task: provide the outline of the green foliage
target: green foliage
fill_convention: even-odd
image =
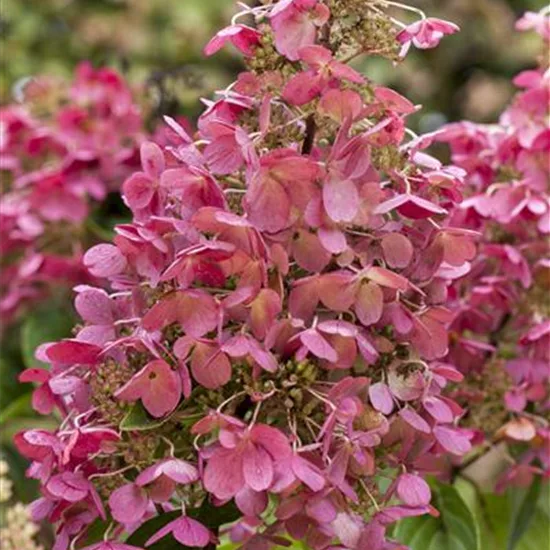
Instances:
[[[440,517],[425,516],[405,519],[398,523],[393,534],[396,539],[410,546],[411,550],[548,550],[550,546],[550,499],[549,486],[538,479],[529,487],[524,489],[510,488],[502,495],[479,492],[473,484],[463,478],[459,478],[453,486],[441,484],[434,485],[434,505],[441,513]]]
[[[123,431],[145,431],[158,428],[170,419],[170,417],[160,419],[156,419],[150,416],[145,409],[139,400],[133,405],[128,413],[122,421],[119,428]]]
[[[72,311],[72,307],[68,305],[69,300],[67,296],[65,300],[59,298],[55,300],[51,300],[28,312],[24,319],[21,331],[21,351],[24,364],[26,368],[37,367],[46,367],[46,365],[35,358],[35,351],[42,343],[57,341],[63,338],[70,337],[72,329],[75,323],[75,317]]]
[[[481,550],[479,527],[473,514],[464,501],[455,487],[435,482],[432,489],[434,496],[434,505],[440,512],[440,517],[425,516],[413,518],[408,518],[399,522],[394,532],[394,536],[400,541],[410,546],[412,550]]]

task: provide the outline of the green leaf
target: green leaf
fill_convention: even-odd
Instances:
[[[550,532],[548,528],[550,521],[550,487],[546,484],[539,488],[532,486],[526,489],[510,488],[504,494],[482,493],[477,491],[474,485],[465,479],[459,478],[455,484],[463,499],[477,519],[481,529],[482,550],[500,550],[505,549],[512,539],[518,536],[519,530],[523,529],[523,533],[515,544],[514,550],[548,550],[550,546]],[[530,509],[530,521],[519,521],[526,516]],[[526,506],[526,498],[531,498],[533,505]],[[541,484],[540,480],[536,480],[535,485]],[[522,528],[517,530],[520,524],[524,524]]]
[[[55,341],[71,336],[71,330],[75,322],[74,316],[72,310],[64,300],[52,300],[27,314],[21,330],[21,347],[24,364],[27,368],[36,367],[46,367],[47,365],[37,360],[34,355],[37,348],[42,344],[46,342]]]
[[[123,431],[145,431],[159,428],[161,426],[170,419],[170,416],[160,419],[156,419],[149,415],[139,400],[131,408],[120,424],[120,429]]]
[[[438,483],[433,483],[432,488],[434,499],[434,505],[441,514],[439,518],[435,518],[429,515],[401,520],[396,526],[393,536],[413,550],[480,550],[480,531],[475,517],[463,500],[455,487]]]
[[[231,502],[219,507],[215,507],[207,501],[198,509],[194,509],[188,510],[188,515],[204,524],[207,527],[213,530],[217,530],[221,526],[236,521],[241,515],[235,504]],[[181,511],[176,511],[157,516],[144,524],[127,539],[127,545],[144,546],[147,540],[167,524],[181,516]],[[185,548],[170,536],[166,536],[156,544],[148,547],[148,550],[181,550]]]
[[[0,411],[10,406],[13,401],[29,390],[29,387],[25,387],[25,385],[18,382],[18,376],[21,370],[17,362],[8,357],[0,357]]]
[[[528,528],[538,504],[539,496],[541,492],[541,480],[538,476],[527,490],[515,490],[512,494],[512,510],[511,527],[507,547],[508,550],[515,550],[518,543]]]
[[[32,399],[32,393],[29,392],[10,402],[0,413],[0,426],[9,420],[9,419],[19,417],[27,417],[35,415],[31,403]]]

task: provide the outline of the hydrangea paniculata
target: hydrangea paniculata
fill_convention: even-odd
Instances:
[[[480,251],[469,274],[456,280],[450,291],[454,313],[450,328],[452,336],[448,359],[467,377],[454,393],[458,401],[468,405],[467,422],[479,432],[478,442],[507,441],[508,463],[498,485],[502,488],[507,482],[528,486],[536,475],[550,476],[550,430],[548,420],[550,405],[550,310],[548,301],[550,268],[549,249],[550,217],[550,73],[547,56],[543,56],[541,67],[520,73],[513,81],[521,89],[496,125],[482,125],[465,122],[448,125],[441,138],[451,145],[453,161],[467,171],[466,197],[452,215],[452,223],[482,233]],[[546,52],[548,48],[550,18],[546,9],[537,14],[528,12],[516,25],[519,30],[535,29],[543,37]]]
[[[125,548],[141,525],[157,515],[171,512],[173,520],[148,540],[147,545],[171,536],[187,547],[205,547],[225,533],[248,550],[288,544],[287,535],[317,550],[330,547],[379,550],[403,548],[385,537],[387,527],[400,518],[435,512],[424,474],[438,471],[441,458],[468,453],[473,432],[456,426],[464,410],[443,391],[463,376],[443,359],[448,353],[447,328],[452,313],[446,308],[448,282],[468,272],[475,255],[474,234],[450,223],[448,214],[461,201],[464,170],[442,164],[423,151],[436,136],[416,136],[406,128],[406,118],[418,109],[404,97],[365,78],[347,65],[354,56],[375,54],[399,61],[405,26],[422,47],[434,46],[448,27],[409,28],[384,12],[392,2],[357,2],[353,0],[280,0],[244,10],[205,47],[208,54],[231,42],[244,54],[248,70],[207,106],[192,137],[171,118],[165,120],[180,139],[166,148],[149,142],[141,147],[142,170],[127,179],[122,189],[134,221],[118,226],[113,243],[92,247],[83,259],[93,275],[109,279],[110,292],[80,285],[76,304],[84,323],[76,338],[42,346],[37,353],[52,365],[37,391],[46,393],[64,418],[58,431],[28,430],[15,437],[20,451],[33,461],[29,474],[41,480],[43,496],[34,506],[36,519],[47,518],[58,526],[56,550],[66,550],[72,540],[85,540],[87,528],[99,517],[109,525],[105,542],[91,548]],[[213,507],[233,510],[232,523],[220,531],[202,511]],[[389,486],[380,483],[380,473],[390,478]]]
[[[108,193],[119,189],[122,181],[139,166],[139,144],[145,138],[144,123],[134,95],[122,77],[111,69],[94,69],[86,62],[77,67],[74,81],[70,84],[53,79],[37,78],[26,84],[21,103],[4,106],[0,112],[0,170],[2,177],[3,194],[0,200],[0,236],[2,259],[2,276],[0,280],[0,312],[4,326],[27,304],[43,299],[49,288],[58,284],[69,288],[78,283],[88,283],[93,281],[82,262],[82,249],[94,242],[86,225],[93,207],[104,201]]]

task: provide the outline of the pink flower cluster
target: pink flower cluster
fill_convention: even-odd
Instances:
[[[51,285],[58,284],[70,287],[77,283],[92,281],[82,264],[82,247],[87,246],[84,223],[90,212],[91,205],[103,201],[109,191],[117,191],[125,177],[139,165],[138,147],[144,136],[141,114],[129,87],[119,75],[110,69],[95,70],[88,64],[81,64],[77,69],[74,81],[70,84],[40,78],[27,85],[25,102],[4,107],[0,112],[0,167],[4,188],[0,203],[0,248],[3,259],[1,280],[0,314],[5,324],[26,302],[39,300]]]
[[[501,117],[499,124],[490,126],[464,122],[448,126],[441,138],[451,145],[453,162],[468,171],[466,198],[453,213],[452,223],[482,233],[480,252],[467,276],[457,281],[452,290],[455,312],[450,328],[453,335],[449,359],[468,379],[456,392],[457,399],[469,402],[472,410],[487,408],[488,414],[475,414],[471,422],[481,433],[481,438],[504,438],[513,444],[514,463],[502,480],[528,485],[536,473],[550,477],[550,427],[547,420],[550,407],[550,310],[548,302],[550,268],[549,247],[550,221],[550,70],[545,66],[520,73],[513,82],[522,89]],[[550,21],[548,13],[527,13],[516,25],[521,30],[535,28],[543,38],[548,49]]]
[[[165,120],[180,139],[163,149],[152,142],[141,144],[141,169],[123,183],[124,200],[133,212],[133,222],[117,226],[113,243],[94,246],[83,257],[91,275],[110,280],[110,292],[88,286],[77,286],[76,307],[83,320],[76,338],[41,346],[37,356],[51,364],[51,371],[28,370],[22,378],[41,382],[34,399],[39,411],[58,410],[65,418],[57,431],[28,430],[15,436],[19,450],[33,462],[28,473],[41,481],[42,497],[32,506],[35,519],[47,519],[57,526],[56,550],[85,541],[87,529],[98,518],[105,520],[105,541],[88,549],[133,549],[131,534],[156,515],[176,511],[177,517],[149,539],[147,545],[170,536],[188,547],[206,547],[225,533],[249,550],[288,544],[287,534],[317,550],[326,548],[388,550],[403,546],[386,538],[387,526],[404,517],[435,513],[424,474],[438,471],[443,458],[468,453],[474,433],[456,426],[464,410],[443,392],[448,384],[463,379],[459,371],[442,359],[448,354],[447,326],[452,314],[445,306],[449,282],[466,274],[476,253],[473,233],[449,222],[449,214],[462,199],[463,169],[444,165],[423,151],[436,136],[417,137],[405,127],[406,118],[418,108],[392,90],[375,85],[347,65],[351,55],[369,54],[369,33],[352,45],[340,29],[351,16],[365,21],[365,33],[381,32],[375,43],[388,42],[387,58],[399,58],[403,29],[375,3],[309,0],[283,0],[240,12],[256,22],[256,28],[235,23],[219,33],[205,48],[211,54],[229,41],[245,54],[250,69],[206,107],[193,138],[171,118]],[[221,532],[199,514],[206,504],[215,507],[237,506],[238,520]],[[436,45],[448,26],[430,19],[408,30],[424,47]]]

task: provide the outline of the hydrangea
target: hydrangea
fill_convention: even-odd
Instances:
[[[448,384],[463,379],[458,370],[443,360],[448,352],[447,328],[452,312],[445,307],[449,282],[468,272],[476,254],[474,233],[452,224],[448,214],[461,202],[464,170],[443,164],[424,152],[436,135],[417,137],[406,128],[406,118],[418,109],[404,97],[365,78],[347,65],[354,56],[379,54],[395,62],[400,56],[404,24],[382,11],[386,3],[365,3],[352,0],[283,0],[245,9],[205,49],[210,54],[229,42],[245,54],[248,70],[207,106],[192,137],[170,117],[165,120],[179,140],[163,148],[153,142],[141,144],[141,169],[123,183],[124,200],[133,213],[133,222],[117,226],[114,242],[93,247],[83,257],[92,274],[109,280],[109,290],[79,285],[75,304],[83,322],[75,338],[41,346],[37,356],[51,364],[49,372],[35,370],[22,376],[41,382],[37,392],[64,417],[58,431],[28,430],[15,436],[18,449],[33,462],[28,473],[42,482],[42,497],[33,505],[34,517],[57,524],[56,550],[86,539],[88,527],[99,518],[107,528],[104,541],[90,548],[105,550],[133,548],[143,524],[162,514],[171,516],[145,545],[170,537],[191,548],[213,545],[223,533],[249,550],[288,544],[287,535],[319,550],[330,547],[380,550],[402,547],[385,537],[388,526],[403,517],[435,513],[424,474],[438,471],[442,458],[468,453],[474,432],[457,426],[464,410],[444,393]],[[224,509],[224,529],[213,518]],[[425,39],[434,46],[441,35]]]
[[[550,403],[550,310],[548,306],[550,207],[548,158],[550,150],[550,75],[546,59],[539,68],[522,72],[514,80],[520,91],[502,115],[498,124],[489,126],[465,122],[449,125],[440,138],[451,145],[453,161],[467,171],[466,198],[456,209],[451,218],[455,224],[482,234],[480,250],[469,274],[457,280],[451,289],[454,313],[450,328],[452,336],[448,359],[467,377],[454,393],[459,402],[467,403],[470,409],[467,420],[478,432],[477,442],[483,442],[487,438],[507,441],[511,461],[500,479],[500,488],[508,482],[527,486],[535,475],[550,475],[550,431],[547,420]],[[519,30],[536,29],[548,46],[550,17],[545,9],[538,14],[528,13],[516,23]]]
[[[53,285],[69,287],[79,283],[89,283],[93,281],[82,263],[82,248],[90,245],[90,224],[86,225],[93,207],[103,202],[109,192],[118,191],[121,183],[139,164],[138,147],[145,137],[144,123],[134,95],[123,78],[111,69],[94,69],[86,62],[77,68],[74,80],[71,84],[47,78],[37,78],[26,84],[21,102],[3,107],[0,112],[0,169],[4,186],[0,206],[0,237],[2,258],[2,276],[0,282],[0,312],[5,326],[24,306],[42,299]]]

